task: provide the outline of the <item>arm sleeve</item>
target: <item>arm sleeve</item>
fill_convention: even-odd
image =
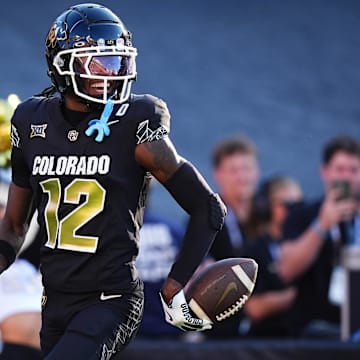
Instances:
[[[230,237],[229,239],[228,229],[225,223],[221,230],[220,230],[216,236],[212,245],[209,251],[209,255],[211,256],[217,261],[228,258],[234,257],[238,256],[237,255],[231,244]]]
[[[193,165],[186,161],[164,185],[181,207],[190,214],[190,217],[180,251],[170,271],[169,276],[177,281],[184,286],[188,281],[207,253],[216,235],[221,228],[223,224],[226,213],[226,208],[217,195],[213,193],[208,185]]]

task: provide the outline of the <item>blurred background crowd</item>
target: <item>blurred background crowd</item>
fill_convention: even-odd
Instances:
[[[198,340],[241,338],[316,338],[337,339],[341,337],[341,307],[345,300],[344,271],[341,255],[344,246],[360,246],[360,173],[359,112],[360,68],[357,60],[360,56],[358,16],[360,5],[356,0],[254,1],[164,1],[129,0],[114,3],[109,1],[100,1],[120,15],[133,34],[135,45],[138,49],[138,81],[132,90],[139,93],[148,92],[161,97],[167,102],[172,116],[171,136],[180,153],[195,163],[228,205],[228,213],[224,228],[218,235],[204,264],[230,257],[253,257],[259,264],[258,279],[254,294],[241,312],[204,335],[183,334],[165,323],[157,293],[177,252],[187,217],[159,185],[153,185],[142,232],[138,267],[145,284],[146,299],[144,320],[138,338]],[[0,182],[0,198],[3,207],[6,201],[6,185],[10,179],[8,133],[10,116],[19,99],[12,92],[25,99],[48,85],[45,69],[44,44],[45,33],[53,19],[74,1],[65,0],[59,3],[18,0],[4,3],[0,15],[0,37],[4,50],[0,70]],[[4,349],[14,343],[33,349],[39,347],[34,338],[39,326],[39,307],[31,305],[21,311],[23,318],[18,319],[16,309],[0,318]],[[25,269],[34,286],[21,296],[40,298],[36,234],[17,265]],[[0,302],[8,303],[2,290],[11,282],[0,284]],[[348,337],[356,340],[358,335],[354,332]],[[27,356],[36,359],[37,352]]]

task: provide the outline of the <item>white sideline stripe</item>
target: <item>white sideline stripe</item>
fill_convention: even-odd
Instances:
[[[192,298],[189,303],[189,306],[193,312],[194,312],[197,317],[201,319],[205,319],[211,322],[213,322],[212,321],[200,306],[196,301]]]
[[[253,291],[254,285],[253,281],[250,279],[246,272],[242,269],[240,265],[234,265],[236,266],[232,266],[232,270],[248,290],[251,293]]]

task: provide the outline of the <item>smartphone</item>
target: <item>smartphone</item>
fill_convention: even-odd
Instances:
[[[345,180],[336,180],[332,185],[332,187],[338,189],[339,191],[339,195],[337,199],[335,200],[343,200],[348,199],[351,197],[352,197],[351,185],[349,181]]]

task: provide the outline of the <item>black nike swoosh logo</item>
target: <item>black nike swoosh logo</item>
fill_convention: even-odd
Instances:
[[[171,321],[172,323],[173,319],[172,317],[169,313],[169,312],[166,311],[167,317],[168,315],[169,321]]]

